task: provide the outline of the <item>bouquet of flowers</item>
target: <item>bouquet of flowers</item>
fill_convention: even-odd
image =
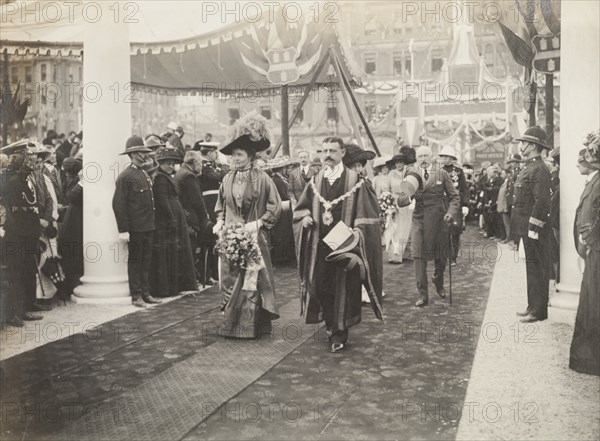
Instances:
[[[382,232],[387,228],[394,219],[397,212],[397,207],[395,199],[391,193],[387,191],[382,192],[378,199],[380,210],[382,228]]]
[[[258,230],[247,228],[247,225],[241,224],[231,224],[225,226],[221,231],[215,246],[215,251],[228,262],[230,266],[237,269],[246,271],[243,289],[252,290],[256,289],[258,273],[260,269],[264,267],[264,263],[258,242]]]

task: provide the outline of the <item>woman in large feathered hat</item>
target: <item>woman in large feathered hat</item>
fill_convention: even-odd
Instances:
[[[217,220],[214,231],[219,234],[220,238],[218,247],[221,251],[221,289],[223,297],[222,309],[225,316],[225,322],[222,330],[224,337],[249,338],[256,338],[270,330],[271,321],[279,317],[275,296],[274,278],[270,255],[269,232],[279,217],[281,210],[281,200],[272,179],[256,165],[257,153],[267,150],[270,145],[270,137],[266,118],[252,112],[239,119],[232,127],[228,142],[220,151],[232,158],[232,170],[223,179],[215,209]],[[242,254],[251,244],[242,245],[227,242],[229,236],[227,232],[239,227],[241,235],[252,238],[252,243],[258,245],[258,255],[253,264],[246,268],[240,267],[225,250],[230,247],[238,248]]]

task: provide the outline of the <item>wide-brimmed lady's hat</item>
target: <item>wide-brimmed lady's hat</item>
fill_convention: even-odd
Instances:
[[[177,163],[183,163],[183,157],[179,150],[175,148],[171,147],[162,147],[157,150],[155,158],[158,163],[160,163],[164,161],[171,160]]]
[[[379,171],[383,166],[387,166],[387,161],[391,160],[390,156],[385,155],[376,158],[373,163],[373,168],[375,171]]]
[[[364,150],[358,146],[354,144],[345,144],[345,154],[342,160],[343,164],[347,167],[350,167],[354,164],[359,162],[364,164],[366,161],[374,159],[376,155],[375,152],[371,151]]]
[[[268,149],[270,145],[270,136],[267,119],[254,111],[249,113],[238,119],[231,129],[228,142],[220,151],[226,155],[231,155],[234,149],[241,149],[254,152],[260,152]]]
[[[532,126],[527,129],[524,134],[520,138],[516,138],[516,141],[526,142],[530,142],[540,146],[545,149],[549,150],[553,149],[547,144],[547,139],[548,137],[545,131],[541,127],[537,126]]]
[[[152,152],[151,148],[146,147],[142,138],[138,136],[133,136],[128,139],[126,143],[126,147],[124,152],[120,153],[120,155],[126,155],[137,152],[148,153]]]
[[[394,155],[391,159],[386,162],[389,168],[393,168],[397,162],[401,162],[405,164],[412,164],[416,162],[416,151],[412,148],[407,146],[403,146],[398,153]]]

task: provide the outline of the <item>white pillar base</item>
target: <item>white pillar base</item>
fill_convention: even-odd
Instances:
[[[87,277],[85,276],[81,278],[82,284],[78,286],[74,289],[74,294],[70,299],[76,303],[99,304],[105,304],[126,305],[131,304],[132,300],[130,294],[127,280],[120,277],[116,278],[102,277]]]
[[[555,295],[550,298],[549,305],[554,308],[570,310],[577,310],[579,301],[580,286],[559,283],[557,286],[557,291]]]

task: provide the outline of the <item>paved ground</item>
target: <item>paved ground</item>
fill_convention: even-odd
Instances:
[[[304,325],[299,317],[297,279],[293,266],[277,267],[276,283],[282,316],[275,324],[273,335],[255,342],[220,339],[217,330],[222,317],[217,308],[219,298],[215,289],[112,320],[80,334],[50,343],[1,361],[2,439],[177,439],[455,439],[504,438],[503,432],[464,424],[464,403],[501,393],[504,387],[485,375],[497,354],[475,349],[481,344],[482,323],[490,322],[499,309],[485,311],[496,258],[496,248],[488,242],[480,242],[477,230],[466,230],[462,260],[453,270],[453,306],[432,296],[435,303],[421,310],[413,306],[416,297],[412,263],[384,267],[385,324],[375,319],[370,308],[364,307],[363,322],[351,330],[349,345],[344,354],[329,354],[321,327]],[[505,359],[496,368],[518,388],[518,369]],[[509,434],[536,439],[533,432],[522,426]],[[564,341],[553,353],[556,360],[566,355]],[[511,275],[495,275],[496,286]],[[539,387],[534,398],[541,399],[544,388]],[[523,290],[517,277],[513,289]],[[478,387],[468,384],[471,377]],[[587,394],[584,401],[595,396]]]

